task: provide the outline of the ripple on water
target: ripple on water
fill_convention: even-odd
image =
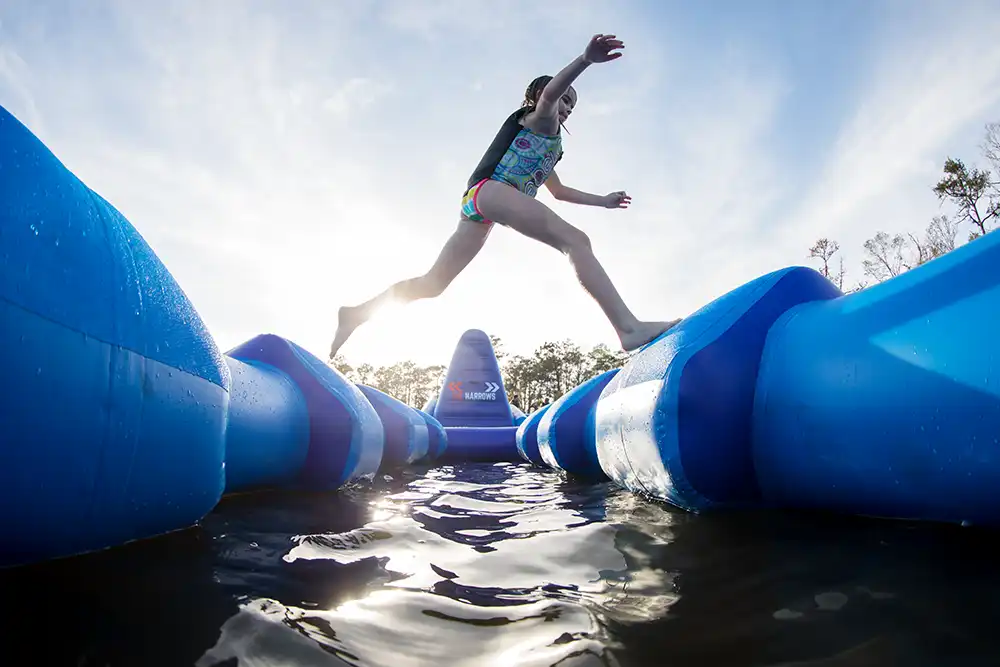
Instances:
[[[901,664],[916,666],[995,664],[995,619],[1000,612],[1000,578],[988,532],[773,512],[686,514],[606,485],[576,483],[526,465],[467,465],[417,469],[348,486],[334,494],[261,493],[229,497],[195,529],[82,557],[0,574],[8,652],[45,655],[45,664],[240,667],[326,665],[382,666],[435,665],[605,665],[695,667],[719,663],[736,667]]]
[[[356,665],[448,665],[477,667],[486,665],[540,667],[558,664],[568,665],[606,664],[604,643],[593,637],[597,629],[593,618],[582,607],[557,600],[542,600],[534,603],[496,607],[482,607],[431,593],[383,590],[328,611],[306,610],[285,606],[275,600],[259,599],[247,604],[223,625],[220,641],[201,658],[195,667],[209,667],[236,657],[240,664]]]
[[[987,583],[1000,581],[981,545],[958,546],[954,533],[930,569],[922,559],[931,538],[892,525],[786,517],[771,513],[690,515],[606,485],[578,483],[529,465],[476,465],[415,470],[282,509],[278,500],[257,511],[219,553],[224,560],[215,573],[239,601],[239,611],[223,622],[210,650],[200,649],[199,667],[266,664],[386,666],[433,665],[528,665],[570,667],[597,665],[787,665],[948,664],[943,656],[995,655],[991,620],[1000,608]],[[937,560],[951,552],[961,567],[943,568]],[[923,583],[931,570],[943,581],[935,588]],[[262,529],[260,512],[269,512],[274,530]],[[240,548],[253,540],[261,549]]]
[[[517,464],[464,469],[462,481],[452,466],[434,469],[374,502],[376,517],[361,527],[343,532],[299,535],[283,558],[285,563],[320,561],[344,566],[374,558],[387,576],[373,580],[362,596],[326,610],[305,609],[271,598],[250,599],[223,629],[218,644],[203,657],[203,666],[237,656],[251,664],[265,654],[269,660],[320,660],[314,664],[404,665],[408,664],[507,665],[586,664],[588,657],[608,665],[608,642],[595,613],[601,600],[622,606],[621,589],[629,565],[625,554],[616,546],[616,526],[606,521],[606,489],[587,488],[575,497],[562,477]]]

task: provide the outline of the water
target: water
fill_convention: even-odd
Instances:
[[[4,651],[19,664],[71,665],[78,667],[185,665],[215,666],[340,665],[556,666],[724,665],[743,666],[994,665],[1000,663],[1000,643],[992,620],[1000,616],[1000,575],[989,531],[876,520],[767,512],[701,516],[682,513],[605,484],[589,486],[523,465],[472,464],[414,470],[334,494],[256,494],[229,498],[197,528],[84,557],[2,572]]]

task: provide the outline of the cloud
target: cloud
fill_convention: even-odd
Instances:
[[[769,149],[790,84],[781,71],[753,52],[752,45],[735,45],[711,59],[683,62],[667,49],[643,86],[638,86],[630,102],[610,118],[589,116],[574,125],[573,164],[566,166],[564,179],[588,187],[626,188],[635,199],[628,215],[556,205],[557,210],[584,225],[623,295],[641,318],[657,319],[685,315],[717,295],[759,274],[764,267],[751,248],[761,242],[752,232],[783,202],[789,188],[781,173],[781,158]],[[595,320],[584,331],[600,330]],[[645,52],[646,44],[638,44],[636,49]]]
[[[45,134],[45,128],[38,110],[36,102],[26,81],[30,79],[30,70],[27,64],[14,49],[0,41],[0,90],[5,106],[23,122],[35,128],[35,133],[41,136]],[[0,24],[0,31],[4,30]]]
[[[393,91],[394,87],[391,83],[378,81],[362,77],[352,77],[323,102],[323,107],[327,110],[342,117],[369,107]]]
[[[88,9],[37,4],[29,11],[0,10],[0,102],[23,118],[80,177],[125,212],[174,274],[225,348],[261,331],[278,332],[323,355],[340,305],[367,298],[391,282],[426,270],[455,225],[462,186],[504,117],[519,105],[525,84],[540,72],[554,73],[582,49],[591,34],[611,30],[626,38],[626,58],[589,69],[579,81],[580,103],[570,122],[560,177],[574,187],[600,193],[625,188],[635,198],[630,211],[611,211],[560,204],[543,192],[540,199],[592,237],[598,256],[638,316],[658,319],[681,315],[764,271],[803,261],[816,236],[830,235],[859,263],[861,242],[882,224],[919,229],[938,209],[930,190],[946,151],[968,156],[980,139],[981,122],[997,110],[997,21],[984,5],[919,11],[898,4],[871,37],[877,48],[849,61],[865,68],[830,73],[804,68],[758,27],[717,26],[704,9],[567,0],[532,7],[529,24],[524,4],[447,0],[335,3],[306,1],[268,10],[246,3],[197,3],[178,0],[147,5],[119,0]],[[510,352],[526,353],[547,338],[615,344],[612,330],[559,253],[507,230],[497,228],[482,253],[442,297],[370,322],[344,350],[350,357],[382,363],[409,356],[426,363],[446,361],[460,332],[474,326],[503,336]],[[835,100],[815,76],[852,82]],[[818,130],[809,113],[819,107],[831,115]],[[704,40],[707,25],[720,34]]]
[[[968,131],[979,131],[985,121],[1000,114],[1000,43],[993,38],[1000,29],[1000,16],[971,5],[951,7],[946,15],[925,23],[920,30],[901,20],[912,32],[897,39],[884,39],[885,46],[868,75],[856,107],[843,124],[820,174],[774,230],[782,235],[784,242],[775,249],[786,257],[799,248],[803,252],[819,236],[839,238],[843,248],[852,253],[855,267],[860,263],[860,244],[879,230],[920,232],[935,212],[931,188],[938,178],[946,154],[959,147],[969,150]]]

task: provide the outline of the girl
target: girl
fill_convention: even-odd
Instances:
[[[561,251],[569,259],[583,288],[595,299],[615,329],[623,350],[630,353],[661,335],[680,321],[656,322],[639,321],[627,307],[594,254],[588,237],[534,198],[543,183],[558,201],[609,208],[626,208],[632,199],[623,190],[600,196],[582,192],[562,184],[553,168],[563,155],[560,129],[575,107],[577,94],[571,83],[591,64],[609,62],[621,57],[624,44],[613,35],[594,35],[581,54],[554,77],[540,76],[528,86],[522,106],[505,120],[468,182],[462,205],[459,224],[426,274],[400,281],[363,304],[339,308],[338,327],[329,355],[332,360],[355,329],[369,319],[384,304],[393,300],[400,303],[439,296],[480,251],[495,221]]]

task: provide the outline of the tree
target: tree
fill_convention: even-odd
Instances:
[[[530,356],[516,355],[506,356],[506,361],[501,368],[505,388],[510,401],[529,413],[557,399],[570,390],[592,377],[623,365],[626,358],[626,353],[612,350],[606,345],[600,344],[585,352],[575,343],[568,339],[560,341],[547,341],[538,346]]]
[[[831,275],[830,266],[830,261],[840,248],[837,242],[824,237],[817,240],[815,244],[809,249],[809,257],[819,259],[822,263],[820,271],[823,275],[837,285],[839,289],[843,290],[844,281],[846,272],[844,266],[843,257],[839,257],[839,266],[836,273]]]
[[[368,384],[390,395],[412,407],[421,408],[431,396],[439,392],[445,369],[444,365],[419,366],[410,360],[396,363],[390,366],[380,367],[373,372],[373,380]]]
[[[354,369],[347,361],[343,355],[338,354],[331,363],[333,367],[345,376],[350,377],[354,373]]]
[[[501,363],[507,354],[504,350],[502,341],[500,337],[490,333],[489,337],[498,363]]]
[[[970,241],[988,232],[1000,214],[1000,191],[997,183],[991,180],[990,170],[969,169],[962,160],[948,157],[944,165],[944,174],[933,189],[940,201],[949,200],[956,206],[959,220],[971,223],[975,228],[969,235]]]
[[[913,267],[907,261],[906,256],[910,250],[908,239],[900,234],[892,236],[883,231],[878,231],[874,237],[864,242],[864,248],[867,256],[863,261],[864,274],[879,282],[896,276]]]
[[[371,364],[363,363],[354,370],[353,375],[349,377],[352,381],[361,384],[372,385],[374,381],[376,369]]]
[[[545,403],[540,400],[539,375],[538,370],[530,359],[517,355],[510,358],[502,370],[504,385],[510,401],[520,407],[523,411],[530,412]]]
[[[877,232],[875,236],[865,242],[864,246],[867,256],[863,261],[864,274],[878,282],[889,279],[947,253],[954,250],[958,231],[958,223],[944,214],[933,218],[926,228],[923,239],[911,233],[890,235],[883,231]]]
[[[944,215],[934,217],[927,227],[925,241],[928,256],[925,261],[941,256],[955,249],[958,230],[958,223]]]
[[[591,351],[587,353],[587,359],[589,363],[591,377],[598,375],[613,369],[622,367],[628,355],[622,351],[613,351],[606,345],[602,343],[594,347]]]
[[[1000,123],[991,123],[986,125],[985,138],[981,147],[984,156],[993,166],[996,171],[1000,173]]]

